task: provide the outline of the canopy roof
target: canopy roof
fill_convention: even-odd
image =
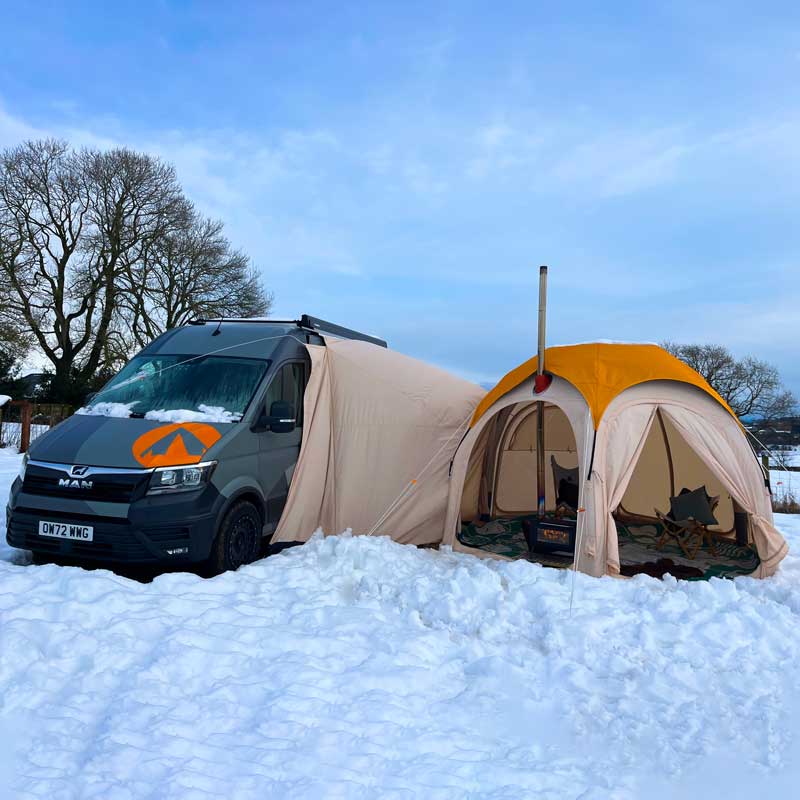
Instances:
[[[592,413],[594,428],[598,428],[602,416],[611,401],[624,390],[632,386],[652,380],[674,380],[696,386],[713,397],[733,415],[732,410],[717,392],[694,370],[659,346],[652,344],[631,344],[590,343],[546,348],[545,367],[547,372],[562,377],[576,387],[587,401]],[[534,356],[505,375],[478,405],[470,423],[471,428],[492,404],[537,372],[538,357]]]

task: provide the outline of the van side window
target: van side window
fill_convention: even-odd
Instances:
[[[268,388],[265,401],[266,410],[268,414],[273,402],[280,401],[289,402],[295,407],[297,428],[303,425],[303,399],[305,388],[305,364],[298,362],[292,362],[282,366],[279,371],[273,378]]]

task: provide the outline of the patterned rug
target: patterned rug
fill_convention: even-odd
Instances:
[[[460,542],[467,546],[513,559],[522,559],[558,568],[567,568],[572,565],[573,557],[569,555],[531,553],[528,548],[521,522],[527,517],[497,519],[487,523],[474,522],[463,526],[458,537]]]
[[[703,545],[694,559],[687,558],[677,543],[671,538],[660,549],[656,549],[656,544],[662,533],[663,529],[660,524],[624,525],[618,522],[617,526],[619,546],[620,562],[624,574],[635,574],[637,570],[625,570],[625,567],[650,564],[666,558],[679,566],[700,570],[702,574],[695,577],[681,576],[689,580],[696,579],[709,579],[713,577],[734,577],[750,574],[759,566],[760,560],[754,548],[737,546],[734,541],[718,539],[716,543],[717,554],[713,556],[707,546]]]
[[[737,546],[733,541],[717,540],[717,555],[713,556],[705,546],[698,553],[695,559],[688,559],[675,541],[667,541],[660,550],[655,547],[663,529],[659,524],[627,525],[617,522],[620,562],[623,574],[630,575],[642,573],[661,575],[669,573],[686,580],[706,580],[712,577],[734,577],[750,574],[761,563],[754,548]],[[557,568],[569,568],[572,564],[572,557],[567,555],[530,553],[522,527],[523,516],[496,520],[483,524],[476,522],[463,525],[458,537],[461,544],[512,559],[522,559]]]

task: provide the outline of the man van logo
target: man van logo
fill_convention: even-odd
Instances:
[[[58,480],[58,486],[62,488],[77,489],[83,489],[87,490],[93,488],[93,481],[65,478]]]
[[[70,474],[78,477],[82,476],[86,474],[89,468],[86,466],[82,466],[76,465],[71,467]]]
[[[132,446],[132,456],[146,468],[191,464],[200,462],[208,449],[221,438],[221,434],[212,426],[204,423],[190,422],[163,425],[146,432],[136,439]]]

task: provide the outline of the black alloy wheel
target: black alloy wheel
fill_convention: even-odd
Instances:
[[[261,517],[255,506],[250,501],[240,501],[231,508],[223,519],[211,556],[212,566],[217,573],[229,570],[235,570],[245,564],[255,561],[259,556],[262,524]]]

